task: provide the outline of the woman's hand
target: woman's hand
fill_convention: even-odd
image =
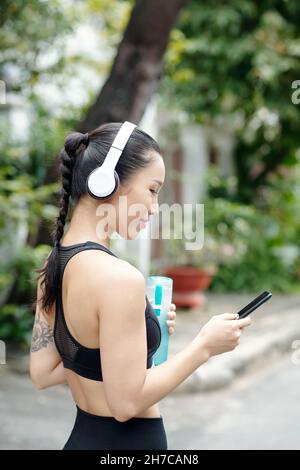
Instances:
[[[168,318],[167,322],[169,329],[169,335],[171,335],[174,333],[175,329],[176,308],[176,306],[173,302],[170,306],[168,313],[169,320]]]
[[[251,324],[251,320],[250,316],[243,319],[238,319],[238,314],[227,313],[215,315],[202,327],[197,337],[201,339],[201,344],[204,345],[210,356],[216,355],[233,350],[235,348],[239,345],[242,333],[245,327],[249,326]]]

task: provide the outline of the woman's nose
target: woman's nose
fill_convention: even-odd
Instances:
[[[153,214],[157,213],[158,209],[158,203],[156,203],[152,205],[150,211],[150,215],[155,215]]]

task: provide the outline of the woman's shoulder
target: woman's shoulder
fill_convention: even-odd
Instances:
[[[128,296],[130,293],[130,299],[139,301],[145,298],[146,292],[145,280],[143,274],[134,266],[125,260],[105,254],[102,256],[96,256],[89,261],[90,265],[88,278],[90,279],[88,291],[97,304],[98,309],[103,312],[107,308],[115,308],[118,304],[121,312],[128,301]]]
[[[116,284],[121,282],[125,284],[129,283],[144,284],[145,280],[143,274],[134,266],[126,260],[110,254],[104,251],[98,250],[86,250],[81,260],[80,267],[81,274],[84,272],[90,281],[95,280],[95,284],[99,287],[99,279],[101,279],[101,285],[104,286],[111,283]]]

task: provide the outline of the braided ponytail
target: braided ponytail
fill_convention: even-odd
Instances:
[[[55,228],[52,235],[54,244],[54,247],[49,255],[43,268],[35,270],[39,273],[38,279],[42,277],[41,285],[44,285],[43,293],[41,301],[41,308],[48,312],[55,301],[59,285],[59,244],[64,232],[64,228],[68,212],[70,199],[72,191],[72,175],[74,163],[79,153],[82,153],[89,144],[89,137],[88,133],[84,134],[78,132],[74,132],[67,137],[63,148],[60,153],[60,167],[62,178],[62,186],[60,194],[59,210],[59,214],[56,220]]]

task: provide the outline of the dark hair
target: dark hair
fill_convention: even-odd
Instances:
[[[64,147],[60,153],[60,167],[62,178],[62,187],[60,195],[60,209],[53,232],[54,247],[48,257],[47,262],[42,268],[35,271],[39,273],[38,279],[42,277],[41,286],[44,285],[41,301],[41,306],[45,311],[49,311],[56,298],[59,285],[59,248],[58,244],[64,234],[64,226],[67,218],[70,198],[76,203],[82,195],[87,194],[86,181],[91,171],[102,165],[113,141],[122,123],[106,123],[86,134],[75,132],[66,137]],[[127,183],[136,171],[149,165],[155,156],[148,151],[153,151],[161,155],[161,151],[155,140],[149,135],[136,126],[126,144],[115,168],[120,178],[120,183]]]

